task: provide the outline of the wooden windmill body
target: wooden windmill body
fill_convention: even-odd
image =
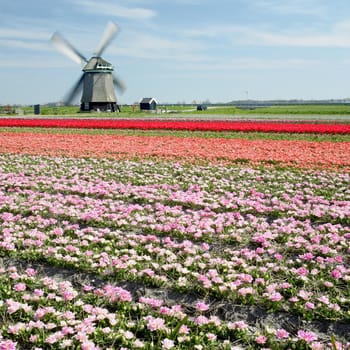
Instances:
[[[100,57],[92,57],[83,69],[84,74],[83,83],[83,91],[81,99],[81,111],[98,110],[104,110],[114,111],[118,110],[117,100],[115,94],[113,78],[113,73],[112,75],[113,68],[111,64]]]

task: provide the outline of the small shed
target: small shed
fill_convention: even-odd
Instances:
[[[153,98],[142,98],[142,100],[140,102],[140,110],[145,110],[154,111],[158,108],[157,107],[158,102]]]

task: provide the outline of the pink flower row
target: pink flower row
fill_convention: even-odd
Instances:
[[[99,350],[108,347],[100,345],[107,343],[138,349],[157,339],[162,345],[162,349],[169,349],[179,345],[191,347],[196,345],[201,346],[210,342],[219,349],[229,349],[232,345],[230,340],[226,339],[219,333],[223,330],[236,342],[242,342],[246,339],[257,346],[268,343],[283,346],[309,345],[313,349],[328,349],[333,345],[321,343],[314,332],[303,329],[297,330],[295,336],[283,328],[271,329],[258,328],[252,329],[243,321],[224,322],[217,317],[206,315],[211,306],[202,301],[196,303],[195,315],[186,314],[181,305],[167,305],[164,300],[145,297],[141,297],[136,303],[126,289],[109,285],[98,287],[87,285],[81,290],[75,289],[69,281],[57,281],[53,278],[43,277],[31,268],[23,272],[14,267],[0,268],[0,281],[7,290],[8,297],[0,305],[3,318],[3,324],[0,335],[1,349],[17,349],[17,339],[21,339],[21,343],[26,342],[29,346],[56,346],[63,348],[74,346],[83,349]],[[337,349],[346,349],[350,344],[343,345],[336,341]],[[148,330],[148,336],[139,339],[139,334],[145,334],[144,329]],[[94,299],[99,302],[99,307],[89,303]],[[116,312],[108,311],[112,304]],[[195,344],[191,338],[196,337]]]

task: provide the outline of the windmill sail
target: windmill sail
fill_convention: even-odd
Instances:
[[[109,45],[116,35],[118,31],[118,26],[113,22],[109,22],[102,37],[98,46],[95,52],[95,55],[99,57],[100,56],[101,56],[104,51],[108,45]]]
[[[54,33],[51,39],[51,41],[56,48],[62,53],[77,63],[80,64],[87,62],[87,59],[64,38],[57,32],[55,33]]]

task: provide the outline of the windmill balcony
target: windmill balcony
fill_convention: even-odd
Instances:
[[[106,65],[108,64],[102,65],[104,64],[98,64],[96,67],[97,70],[101,70],[106,71],[106,70],[111,71],[113,71],[113,66],[111,65]]]

